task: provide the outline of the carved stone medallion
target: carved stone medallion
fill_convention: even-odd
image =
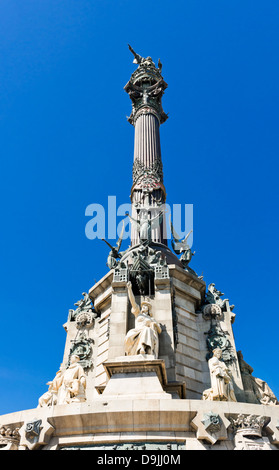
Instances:
[[[92,325],[93,327],[94,320],[94,316],[88,311],[87,311],[79,313],[76,317],[76,325],[77,329],[84,328],[90,328]]]
[[[81,334],[78,339],[72,340],[72,347],[71,345],[68,361],[68,365],[70,364],[70,360],[72,355],[76,355],[79,356],[80,360],[80,365],[85,369],[90,368],[93,364],[91,359],[90,357],[92,354],[92,343],[94,342],[92,338],[86,338],[85,334]]]
[[[202,310],[204,319],[208,320],[212,317],[221,317],[222,313],[222,311],[221,307],[217,304],[208,304],[204,306]]]

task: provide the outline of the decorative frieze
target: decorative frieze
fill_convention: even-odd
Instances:
[[[123,450],[156,451],[160,450],[167,451],[172,451],[185,450],[185,444],[176,442],[135,442],[129,441],[131,442],[126,442],[114,444],[93,445],[81,446],[75,446],[61,447],[60,450],[99,450],[103,451],[118,450]],[[144,456],[143,463],[146,464],[151,463],[155,463],[154,459],[155,455],[148,454]],[[104,463],[110,464],[114,461],[114,457],[107,457],[107,461]],[[167,463],[171,463],[171,459],[169,459]],[[157,460],[160,462],[160,455]]]
[[[158,189],[162,186],[159,184],[163,182],[163,172],[161,158],[156,157],[155,161],[151,163],[149,167],[145,166],[141,159],[136,158],[133,165],[133,177],[134,189],[140,189],[149,191],[153,191],[154,189]]]

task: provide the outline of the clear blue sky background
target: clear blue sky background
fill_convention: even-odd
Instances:
[[[245,359],[254,369],[254,375],[267,381],[275,393],[279,397],[278,357],[278,212],[279,2],[267,0],[177,0],[173,1],[89,0],[2,0],[0,6],[0,139],[1,165],[1,317],[0,414],[36,407],[38,397],[47,389],[46,382],[53,378],[62,361],[66,335],[62,325],[67,320],[68,310],[106,271],[107,246],[100,240],[90,241],[85,236],[85,208],[92,203],[107,205],[107,195],[116,195],[118,204],[128,202],[132,180],[133,128],[126,119],[131,110],[130,100],[123,88],[135,68],[127,42],[140,54],[162,60],[164,77],[169,86],[163,99],[164,110],[169,113],[169,119],[161,128],[161,142],[168,203],[194,204],[194,249],[196,253],[191,265],[208,283],[213,282],[236,305],[234,331],[237,350],[241,348]]]

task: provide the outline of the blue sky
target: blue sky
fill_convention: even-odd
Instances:
[[[135,67],[127,42],[139,53],[163,61],[163,77],[169,86],[163,98],[163,107],[170,117],[160,130],[167,203],[194,204],[194,257],[191,265],[208,283],[215,282],[235,306],[236,318],[234,328],[236,347],[242,350],[245,359],[254,369],[254,375],[266,381],[279,397],[278,365],[278,196],[279,2],[249,0],[228,2],[213,0],[153,1],[100,0],[2,0],[0,7],[0,52],[1,252],[1,321],[0,414],[36,407],[38,398],[47,388],[45,383],[53,378],[62,361],[66,335],[62,326],[66,321],[69,308],[106,272],[107,247],[101,240],[88,240],[85,235],[85,208],[94,202],[107,206],[108,195],[117,195],[117,204],[128,203],[132,180],[133,128],[126,119],[131,109],[129,97],[123,89]]]

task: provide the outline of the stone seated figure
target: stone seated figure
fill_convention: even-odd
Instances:
[[[279,403],[276,397],[268,385],[263,379],[257,378],[252,375],[253,369],[248,363],[244,361],[242,352],[238,351],[237,353],[241,374],[245,393],[248,403],[260,403],[266,405],[278,405]]]
[[[136,303],[134,295],[132,291],[132,286],[129,280],[127,284],[129,298],[132,306],[132,312],[135,317],[135,328],[129,330],[125,338],[125,355],[129,356],[134,355],[153,355],[156,359],[158,358],[159,342],[159,335],[161,332],[161,328],[158,322],[157,322],[152,318],[151,307],[151,303],[144,301],[141,304],[141,309],[137,303]]]
[[[40,397],[38,407],[45,407],[60,404],[67,404],[75,402],[82,402],[86,401],[85,391],[86,385],[86,377],[82,366],[78,364],[80,359],[78,355],[72,354],[70,365],[63,373],[60,369],[53,381],[47,383],[49,386],[49,390]]]

